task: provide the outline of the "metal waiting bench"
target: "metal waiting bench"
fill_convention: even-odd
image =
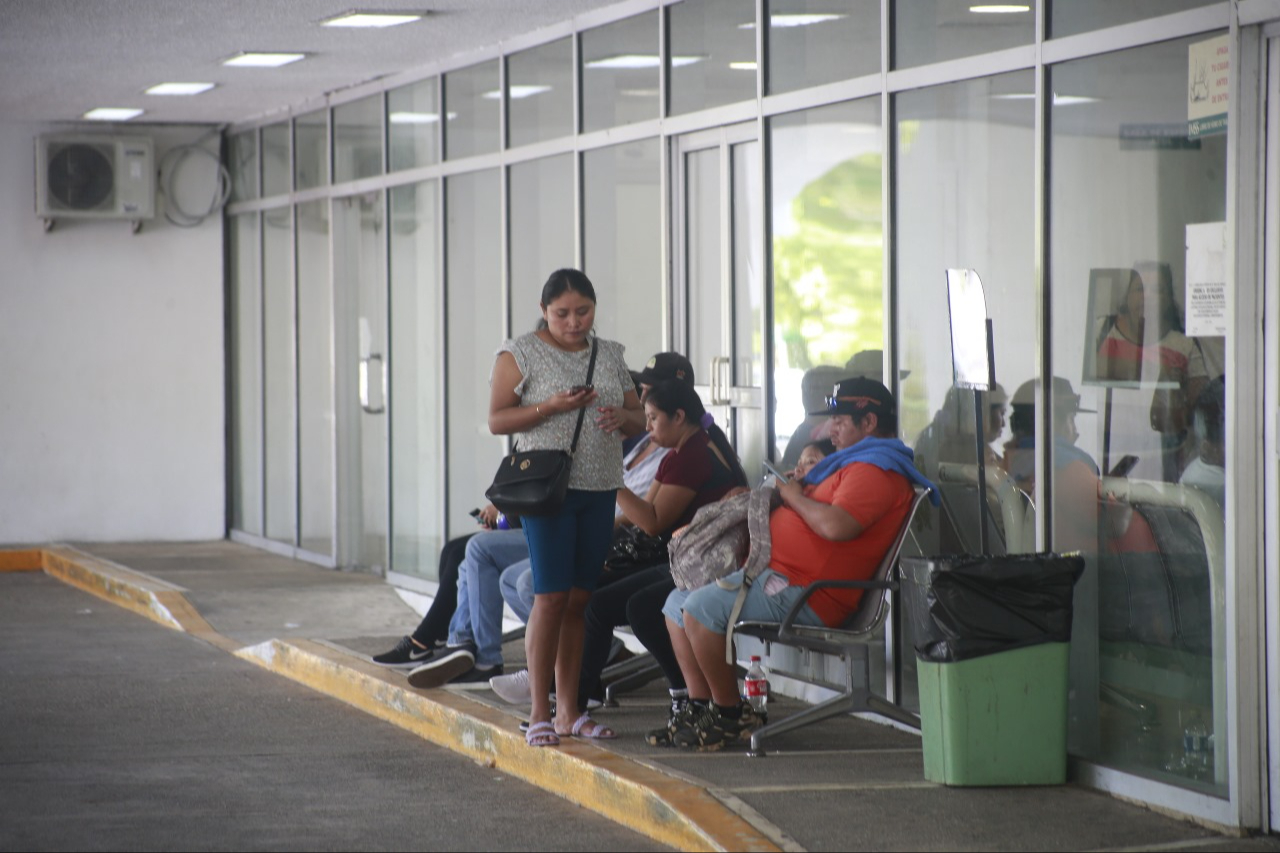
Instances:
[[[735,626],[735,636],[748,636],[764,641],[767,655],[770,647],[776,644],[838,657],[845,661],[845,683],[843,693],[757,730],[751,737],[749,754],[758,757],[766,755],[762,745],[765,739],[840,715],[858,712],[873,712],[916,728],[920,726],[919,717],[871,690],[870,645],[880,638],[880,629],[887,617],[891,592],[899,588],[899,582],[895,578],[899,555],[914,517],[929,491],[917,486],[914,498],[896,538],[870,580],[818,581],[809,586],[780,623],[744,621]],[[801,608],[813,593],[824,588],[867,590],[858,607],[839,628],[812,627],[793,624]]]

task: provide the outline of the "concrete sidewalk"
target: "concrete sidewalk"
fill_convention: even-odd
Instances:
[[[1046,788],[950,788],[925,782],[919,737],[849,716],[781,736],[766,759],[750,759],[741,752],[702,754],[648,747],[642,733],[666,721],[666,697],[659,683],[623,697],[621,708],[599,710],[596,717],[620,732],[617,740],[601,743],[567,741],[558,749],[529,749],[517,727],[523,709],[506,706],[488,691],[414,690],[400,673],[371,664],[366,656],[391,647],[420,618],[391,587],[378,578],[326,570],[226,541],[188,544],[156,543],[41,547],[0,553],[0,570],[43,570],[56,577],[336,698],[439,744],[553,792],[678,849],[761,850],[1093,850],[1280,850],[1280,838],[1233,838],[1074,786]],[[522,666],[523,650],[515,643],[505,651],[509,673]],[[792,700],[775,699],[775,715],[800,706]]]

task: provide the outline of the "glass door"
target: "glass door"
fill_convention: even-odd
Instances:
[[[334,199],[333,229],[337,403],[339,444],[338,497],[339,565],[383,574],[388,563],[388,369],[386,237],[384,194],[380,191]]]
[[[763,405],[764,361],[763,199],[759,140],[756,124],[744,124],[681,136],[674,141],[673,176],[676,197],[673,244],[676,248],[675,339],[694,365],[698,390],[707,408],[732,441],[749,476],[760,474],[769,439],[766,415]]]

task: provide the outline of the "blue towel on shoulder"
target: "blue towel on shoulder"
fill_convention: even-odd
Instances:
[[[914,452],[899,439],[880,438],[872,436],[863,439],[851,447],[840,450],[819,462],[800,482],[809,485],[816,485],[846,465],[858,462],[872,464],[884,470],[901,474],[914,484],[928,490],[931,503],[935,506],[940,505],[939,491],[933,483],[922,475],[914,465]]]

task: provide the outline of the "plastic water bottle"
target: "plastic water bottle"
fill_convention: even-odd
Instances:
[[[1184,766],[1194,777],[1201,774],[1208,768],[1208,746],[1209,734],[1206,726],[1197,712],[1183,731]]]
[[[769,695],[769,686],[766,672],[761,663],[761,657],[752,655],[750,659],[750,665],[745,677],[744,688],[744,696],[758,715],[763,718],[766,714]]]
[[[504,513],[498,513],[495,526],[497,530],[510,530],[510,524]]]

